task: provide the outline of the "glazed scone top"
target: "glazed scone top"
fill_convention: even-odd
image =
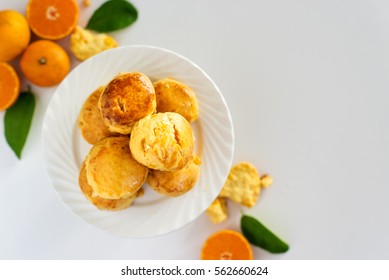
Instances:
[[[153,84],[147,76],[138,72],[132,72],[128,73],[121,73],[114,77],[107,85],[101,95],[98,105],[100,111],[104,122],[111,131],[123,134],[127,134],[131,133],[133,125],[139,120],[154,113],[156,109],[156,98]]]
[[[190,122],[197,120],[199,115],[198,110],[198,103],[194,91],[190,87],[183,83],[175,80],[171,78],[167,78],[156,81],[154,84],[155,91],[157,104],[157,112],[174,112],[178,113],[184,117]]]
[[[193,152],[194,146],[194,137],[192,129],[187,120],[179,114],[170,112],[168,113],[160,113],[141,119],[134,127],[131,136],[130,145],[131,153],[136,160],[142,164],[150,168],[163,171],[173,171],[183,168],[188,162]]]
[[[126,198],[116,199],[106,199],[99,196],[88,183],[86,175],[86,166],[84,161],[81,167],[79,177],[79,185],[81,190],[87,199],[95,205],[98,209],[103,210],[112,210],[110,211],[122,210],[129,207],[137,197],[141,196],[144,192],[142,188],[141,188],[134,194]]]
[[[104,88],[103,86],[98,88],[91,94],[89,96],[84,103],[79,114],[78,121],[78,125],[85,140],[92,145],[105,138],[116,135],[116,133],[110,131],[104,123],[97,105],[101,94]]]
[[[129,138],[125,136],[119,137],[112,137],[104,139],[92,147],[86,159],[86,164],[87,180],[89,184],[99,196],[108,199],[113,199],[126,198],[132,195],[141,188],[147,177],[148,173],[148,168],[137,162],[132,156],[129,147]]]

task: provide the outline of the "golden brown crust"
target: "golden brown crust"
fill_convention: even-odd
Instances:
[[[176,112],[184,117],[190,122],[194,121],[198,119],[198,103],[194,92],[190,87],[183,83],[170,78],[168,78],[159,80],[154,83],[157,105],[157,112]]]
[[[87,199],[99,209],[102,210],[109,210],[113,211],[122,210],[128,208],[132,204],[135,199],[143,194],[143,188],[139,189],[136,193],[132,195],[127,198],[119,199],[106,199],[99,196],[94,192],[92,187],[89,184],[87,180],[86,173],[85,162],[83,162],[80,170],[79,179],[79,185],[81,190]]]
[[[138,163],[132,156],[129,147],[129,138],[125,136],[119,137],[112,137],[104,139],[92,147],[86,159],[86,170],[88,183],[99,196],[108,199],[113,199],[126,198],[132,195],[141,188],[147,177],[148,173],[148,168]]]
[[[98,108],[98,102],[101,94],[104,88],[103,85],[97,89],[87,98],[82,107],[78,119],[78,126],[85,140],[92,145],[105,138],[116,135],[116,133],[111,132],[108,128],[104,123]]]
[[[131,133],[133,125],[139,120],[155,112],[156,108],[156,98],[153,84],[147,76],[138,72],[133,72],[129,73],[122,73],[113,78],[108,84],[101,95],[98,105],[104,122],[109,128],[112,131],[123,134],[127,134]]]
[[[163,171],[173,171],[183,168],[188,162],[193,152],[194,144],[194,138],[191,126],[185,118],[176,113],[158,113],[140,120],[134,127],[131,136],[130,145],[131,153],[136,160],[142,164],[150,168]]]
[[[168,171],[150,170],[149,176],[147,178],[147,182],[152,189],[157,192],[164,195],[174,197],[179,196],[191,190],[196,183],[198,179],[201,161],[197,155],[193,155],[187,165],[183,168],[179,170],[175,171]]]

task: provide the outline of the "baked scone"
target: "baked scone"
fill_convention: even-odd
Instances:
[[[99,196],[93,189],[89,184],[87,180],[86,173],[85,163],[84,161],[80,169],[79,180],[79,185],[81,190],[87,199],[95,205],[98,209],[103,210],[109,210],[113,211],[122,210],[128,208],[133,202],[136,198],[142,196],[144,192],[143,188],[139,189],[136,193],[132,195],[127,198],[117,199],[106,199]]]
[[[150,170],[149,175],[146,181],[151,188],[155,191],[159,193],[167,196],[174,197],[179,196],[191,190],[196,183],[198,179],[201,161],[197,155],[192,155],[192,156],[188,163],[184,168],[174,171],[168,171]]]
[[[247,162],[240,162],[231,168],[227,179],[225,183],[219,196],[228,198],[247,207],[251,207],[254,206],[259,196],[261,188],[261,182],[260,177],[256,168],[251,164]]]
[[[228,213],[226,200],[225,198],[217,197],[213,202],[206,210],[206,214],[213,224],[218,224],[224,221],[228,218]]]
[[[198,103],[194,92],[190,87],[183,83],[170,78],[167,78],[156,81],[154,84],[155,91],[157,104],[157,112],[175,112],[183,116],[190,122],[197,120],[199,115],[198,110]]]
[[[148,168],[137,162],[132,156],[129,147],[129,138],[125,136],[121,136],[119,137],[115,137],[105,138],[92,147],[85,161],[86,167],[86,174],[88,183],[93,189],[96,194],[103,198],[112,199],[126,198],[134,194],[139,190],[146,179],[148,174]]]
[[[109,130],[123,134],[130,134],[133,126],[137,121],[145,117],[154,113],[156,109],[156,98],[154,88],[152,83],[148,77],[142,73],[136,72],[129,73],[120,73],[111,80],[104,89],[100,97],[98,104],[104,123],[108,126]]]
[[[193,153],[194,143],[194,138],[191,126],[185,118],[176,113],[168,112],[170,113],[158,113],[140,120],[134,127],[131,135],[130,144],[131,153],[138,162],[152,169],[164,171],[173,171],[183,168],[188,162]]]
[[[105,138],[116,135],[116,133],[111,132],[104,123],[98,108],[98,102],[101,94],[104,88],[105,87],[101,86],[92,93],[86,100],[83,105],[79,114],[78,121],[78,126],[85,140],[92,145]]]

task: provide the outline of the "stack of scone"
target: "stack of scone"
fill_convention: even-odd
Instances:
[[[143,195],[143,186],[146,181],[151,189],[163,195],[172,197],[179,196],[191,190],[196,183],[199,175],[200,158],[194,152],[194,146],[195,140],[190,123],[198,119],[198,105],[194,92],[186,85],[173,79],[168,78],[157,81],[153,84],[145,74],[136,72],[118,74],[108,84],[97,89],[87,98],[79,114],[78,125],[85,140],[93,145],[81,167],[79,178],[79,185],[84,194],[97,208],[105,210],[120,210],[129,207],[136,197]]]

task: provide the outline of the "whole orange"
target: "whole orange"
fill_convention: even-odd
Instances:
[[[53,86],[58,84],[63,80],[70,70],[70,62],[69,57],[65,50],[59,45],[51,41],[45,40],[39,40],[29,45],[21,57],[20,64],[23,74],[34,84],[41,86]]]
[[[0,12],[0,36],[1,40],[0,47],[0,62],[6,62],[11,60],[17,57],[27,46],[30,40],[30,30],[27,22],[23,15],[18,12],[11,10],[4,10]]]

